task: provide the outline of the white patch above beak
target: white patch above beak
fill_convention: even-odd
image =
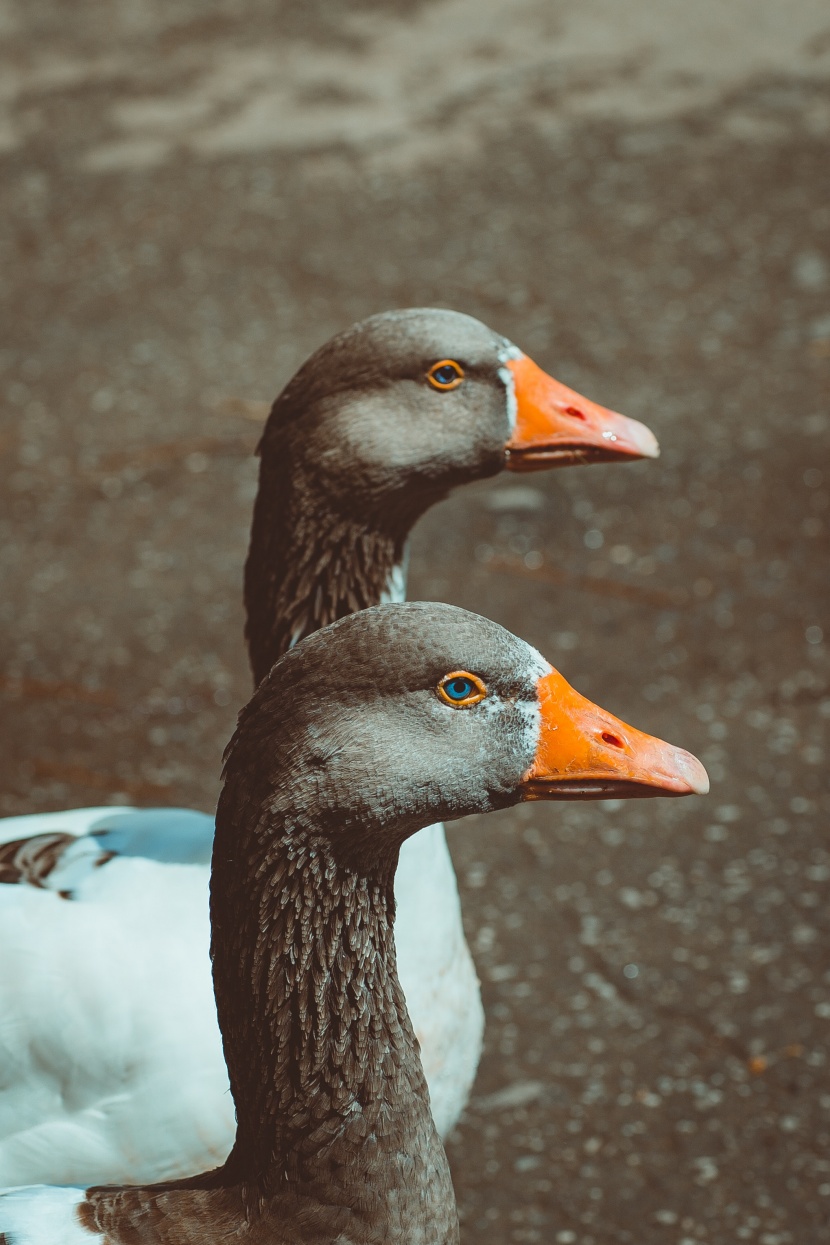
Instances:
[[[512,371],[507,365],[508,360],[522,358],[522,352],[505,338],[503,349],[499,351],[498,356],[499,361],[502,365],[498,370],[498,374],[505,386],[508,418],[511,432],[515,429],[517,413],[517,402],[515,392],[515,383]]]
[[[525,741],[525,748],[527,755],[535,756],[538,747],[541,731],[541,709],[538,701],[521,703],[520,707],[522,719],[522,728]],[[539,680],[552,672],[552,667],[538,651],[531,646],[527,645],[528,658],[525,676],[529,683],[538,685]]]

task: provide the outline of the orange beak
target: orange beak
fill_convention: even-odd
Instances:
[[[528,471],[575,464],[659,457],[659,446],[652,432],[642,423],[593,403],[549,376],[524,354],[506,362],[513,376],[516,404],[516,424],[512,435],[506,446],[506,465],[511,470]]]
[[[634,729],[581,696],[555,670],[539,680],[538,688],[541,711],[541,729],[535,760],[523,779],[522,788],[524,800],[578,800],[707,794],[710,782],[702,764],[690,753]]]

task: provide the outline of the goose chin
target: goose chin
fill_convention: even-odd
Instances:
[[[611,462],[619,462],[623,456],[619,450],[588,445],[572,444],[562,444],[547,448],[539,447],[531,449],[507,449],[505,466],[508,470],[519,472],[529,472],[553,469],[561,467]],[[639,457],[633,453],[630,457]]]
[[[579,801],[615,799],[635,799],[662,797],[678,797],[704,793],[692,785],[674,777],[666,776],[665,778],[639,781],[634,779],[594,778],[531,779],[522,786],[522,801],[556,800]]]

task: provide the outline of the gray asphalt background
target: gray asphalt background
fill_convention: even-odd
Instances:
[[[487,1043],[474,1098],[449,1147],[467,1242],[807,1245],[830,1240],[830,1153],[827,732],[830,727],[828,576],[830,376],[830,13],[810,0],[682,4],[441,0],[419,5],[170,3],[52,3],[0,5],[2,309],[0,809],[4,814],[114,801],[214,807],[221,750],[250,685],[242,644],[241,573],[257,471],[251,453],[265,406],[311,349],[352,320],[387,307],[436,304],[467,310],[508,335],[565,383],[651,424],[664,446],[660,462],[501,480],[466,490],[425,518],[414,541],[411,595],[454,601],[498,619],[537,645],[581,691],[630,721],[700,754],[714,780],[708,799],[526,808],[453,827],[450,838],[488,1014]]]

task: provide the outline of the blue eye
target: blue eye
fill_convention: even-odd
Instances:
[[[486,697],[487,693],[486,684],[477,676],[465,671],[455,671],[445,676],[438,685],[437,692],[444,703],[454,708],[465,708],[478,703]]]
[[[434,388],[443,391],[454,389],[461,384],[464,378],[463,368],[453,360],[445,359],[434,364],[427,373],[427,379]]]

